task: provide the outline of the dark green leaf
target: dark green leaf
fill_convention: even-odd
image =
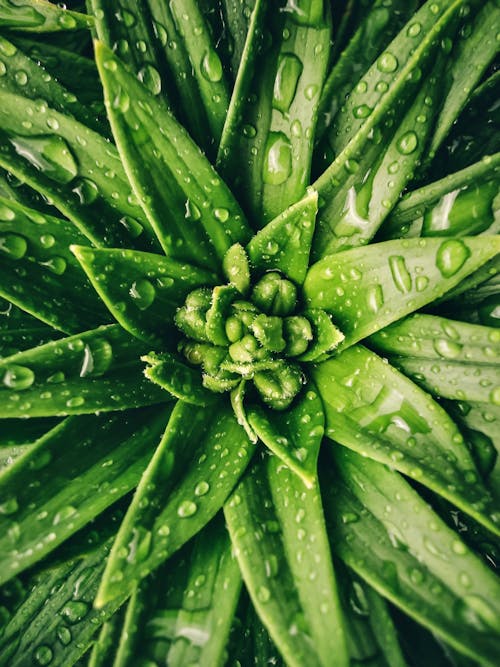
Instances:
[[[400,475],[375,462],[337,446],[335,453],[336,475],[325,477],[327,515],[332,525],[332,540],[339,555],[348,565],[380,593],[442,638],[460,652],[493,667],[497,661],[500,645],[500,585],[497,578],[419,496]]]
[[[112,664],[116,651],[123,625],[124,617],[124,613],[126,609],[126,605],[122,605],[102,626],[98,637],[92,647],[88,662],[88,667],[108,667]]]
[[[342,348],[352,344],[436,299],[455,286],[497,254],[500,250],[500,236],[476,237],[449,239],[443,238],[396,240],[344,251],[319,261],[310,268],[304,284],[304,295],[309,306],[323,309],[332,314],[334,321],[346,336]]]
[[[376,355],[357,345],[347,350],[336,358],[320,364],[311,371],[322,399],[326,418],[326,435],[365,456],[387,464],[432,489],[494,532],[499,533],[500,514],[494,508],[490,494],[481,482],[472,458],[457,427],[442,408],[427,394]]]
[[[221,401],[216,409],[212,406],[205,408],[193,406],[179,401],[174,409],[163,439],[142,479],[115,541],[96,602],[100,606],[113,599],[132,592],[136,583],[156,568],[201,529],[219,510],[247,465],[253,453],[245,434],[232,414],[231,408]]]
[[[41,438],[0,477],[0,495],[2,499],[0,521],[0,583],[6,581],[39,560],[109,506],[136,486],[151,457],[167,423],[170,409],[163,406],[109,416],[81,416],[68,418]]]
[[[332,655],[339,667],[349,664],[343,629],[343,622],[317,485],[308,490],[303,484],[278,458],[260,460],[242,480],[224,507],[225,516],[242,575],[255,607],[287,663],[292,666],[312,665],[332,665]]]
[[[89,414],[98,411],[114,411],[166,402],[170,398],[167,393],[144,377],[140,356],[150,351],[148,346],[131,337],[117,325],[110,325],[50,343],[17,354],[0,361],[0,373],[3,385],[0,389],[0,416],[5,417],[65,416],[72,414]]]
[[[191,367],[179,361],[176,356],[168,353],[155,354],[151,353],[141,358],[148,364],[145,370],[146,377],[166,390],[173,396],[182,400],[187,403],[200,406],[207,406],[214,402],[215,398],[214,394],[206,389],[202,383],[202,375],[199,369]]]
[[[8,2],[3,1],[0,7],[0,27],[23,32],[34,32],[38,33],[68,31],[90,28],[94,25],[93,18],[85,14],[68,10],[57,4],[43,0],[8,0]]]

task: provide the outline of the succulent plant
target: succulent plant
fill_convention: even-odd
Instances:
[[[500,386],[498,50],[500,7],[495,0],[275,0],[131,0],[52,3],[42,0],[0,0],[0,665],[187,666],[284,664],[299,667],[497,665],[500,659],[499,508]]]

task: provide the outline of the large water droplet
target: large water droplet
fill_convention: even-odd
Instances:
[[[79,197],[80,203],[86,205],[90,204],[96,200],[99,194],[98,186],[90,179],[83,178],[76,182],[76,183],[72,190]]]
[[[221,60],[215,51],[209,48],[204,55],[201,64],[201,70],[202,74],[208,81],[216,83],[222,79],[223,72]]]
[[[8,138],[19,155],[27,160],[37,169],[53,180],[59,183],[66,184],[73,180],[78,172],[78,166],[69,146],[65,140],[58,136],[52,135],[40,135],[36,136],[16,136]]]
[[[418,138],[415,132],[411,131],[408,131],[401,136],[397,143],[397,147],[400,153],[404,155],[409,155],[415,151],[418,145]]]
[[[6,254],[11,259],[17,260],[22,258],[26,253],[28,245],[25,238],[16,234],[7,233],[7,234],[0,236],[0,252]]]
[[[381,55],[377,61],[377,68],[382,72],[387,73],[391,73],[395,71],[398,67],[398,60],[391,52],[386,52]]]
[[[276,185],[281,184],[287,180],[291,172],[292,164],[292,153],[290,141],[284,133],[280,132],[270,132],[267,141],[263,169],[263,179],[265,183]]]
[[[71,600],[62,608],[61,614],[70,624],[74,624],[80,622],[87,614],[89,610],[89,606],[86,602],[77,600]]]
[[[445,339],[440,338],[435,340],[433,344],[435,350],[440,356],[444,358],[453,359],[459,356],[462,350],[462,346],[456,342]]]
[[[298,57],[292,54],[283,54],[280,58],[274,84],[273,99],[273,107],[284,113],[288,112],[295,95],[299,79],[303,69],[302,63]]]
[[[18,365],[9,365],[5,370],[3,377],[3,384],[10,389],[18,391],[28,389],[34,382],[35,378],[35,374],[30,368]]]
[[[133,282],[129,291],[129,293],[135,304],[140,310],[145,310],[150,307],[154,300],[157,292],[151,282],[146,279],[140,279]]]
[[[443,277],[448,278],[454,276],[464,264],[470,255],[470,251],[463,241],[456,239],[450,239],[442,243],[437,251],[436,260],[436,265]]]
[[[162,83],[160,74],[156,68],[149,64],[147,64],[138,72],[138,78],[142,81],[149,91],[156,95],[160,94],[162,87]]]
[[[182,518],[187,518],[193,516],[197,511],[197,505],[193,501],[185,500],[179,506],[177,512],[178,516]]]
[[[37,663],[42,666],[49,665],[53,658],[53,652],[51,648],[47,645],[41,645],[34,651],[34,658]]]
[[[411,290],[412,284],[412,278],[406,267],[404,256],[389,256],[389,265],[394,283],[399,291],[403,293],[407,293]]]

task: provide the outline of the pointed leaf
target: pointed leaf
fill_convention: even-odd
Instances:
[[[171,259],[159,255],[130,250],[106,249],[96,249],[79,246],[71,246],[72,251],[83,268],[95,289],[106,306],[122,327],[138,338],[157,344],[172,336],[172,321],[176,311],[182,304],[186,296],[197,287],[216,284],[217,278],[214,274],[187,264],[181,264]]]
[[[221,401],[216,409],[212,406],[206,408],[196,407],[179,401],[174,409],[163,438],[143,477],[115,541],[96,602],[100,606],[112,599],[131,592],[135,584],[156,568],[201,529],[219,510],[247,465],[253,453],[243,430],[237,423],[230,408]]]
[[[254,236],[246,247],[247,252],[254,267],[262,272],[272,269],[277,269],[300,286],[304,281],[309,263],[309,257],[315,226],[315,219],[317,211],[317,192],[310,189],[306,196],[291,206],[269,223]]]
[[[153,95],[127,71],[121,62],[104,45],[96,43],[96,57],[105,92],[105,99],[114,135],[131,183],[166,254],[175,259],[214,269],[218,268],[216,258],[222,259],[228,248],[235,242],[247,242],[250,233],[239,206],[206,158],[171,114],[160,107]]]
[[[74,242],[86,244],[87,240],[67,221],[40,213],[15,202],[0,197],[0,294],[44,322],[64,332],[73,332],[95,327],[110,320],[109,315],[95,293],[81,268],[67,247]]]
[[[418,236],[460,236],[484,233],[494,234],[498,232],[500,224],[500,213],[496,201],[499,191],[500,153],[495,153],[464,169],[407,194],[401,199],[380,231],[380,239],[384,239]]]
[[[4,74],[0,78],[0,88],[12,93],[34,100],[42,98],[55,110],[72,116],[85,125],[97,131],[103,131],[104,124],[97,120],[93,111],[87,108],[55,78],[51,77],[40,63],[32,59],[12,43],[3,37],[0,37],[0,52],[5,69]],[[24,75],[18,73],[23,71]]]
[[[112,662],[115,655],[115,650],[119,641],[124,619],[124,613],[126,609],[126,605],[122,605],[102,626],[97,639],[92,646],[87,667],[108,667]]]
[[[161,437],[169,416],[169,409],[162,406],[105,417],[87,416],[70,417],[41,438],[0,477],[0,496],[3,500],[0,522],[0,583],[6,581],[39,560],[121,497],[137,485]],[[36,506],[36,516],[31,510]]]
[[[174,355],[167,353],[156,354],[151,353],[141,358],[148,364],[144,372],[147,378],[153,382],[159,385],[173,396],[193,405],[206,406],[214,402],[215,398],[214,394],[206,389],[202,383],[202,375],[199,369],[194,368],[180,362]]]
[[[152,231],[139,205],[130,198],[130,187],[115,147],[104,138],[72,118],[48,107],[44,101],[35,101],[0,90],[0,120],[2,147],[0,154],[0,165],[46,197],[79,228],[82,233],[96,245],[115,246],[130,246],[149,249],[156,246]],[[32,118],[27,126],[22,120],[27,117]]]
[[[396,240],[345,251],[319,261],[310,268],[304,284],[304,294],[308,305],[331,312],[334,320],[346,337],[342,347],[346,347],[431,302],[458,284],[500,251],[500,236],[447,239],[443,238]]]
[[[456,425],[432,398],[376,355],[360,346],[354,346],[340,355],[313,368],[311,373],[322,399],[325,413],[327,436],[363,455],[384,463],[425,485],[454,504],[495,533],[499,533],[500,514],[494,509],[490,494],[481,483],[473,460]]]
[[[255,432],[268,448],[289,466],[291,470],[299,476],[307,487],[311,488],[315,483],[317,475],[317,459],[321,442],[324,434],[324,415],[322,403],[313,385],[310,381],[296,400],[284,413],[266,409],[258,404],[252,405],[247,408],[248,421]]]
[[[242,380],[235,389],[232,390],[230,394],[231,405],[234,413],[239,425],[243,427],[250,441],[255,445],[258,441],[258,437],[250,425],[244,403],[247,382],[246,380]]]
[[[94,22],[92,17],[78,12],[71,11],[60,5],[44,0],[10,0],[8,4],[4,2],[0,8],[0,28],[9,29],[24,32],[31,32],[40,33],[79,30],[93,27]]]
[[[343,630],[343,622],[317,485],[307,490],[301,481],[276,458],[262,459],[245,476],[224,507],[225,517],[242,574],[253,604],[287,663],[292,666],[306,665],[331,665],[333,655],[337,666],[347,666],[349,662]]]
[[[0,298],[0,358],[9,356],[23,350],[63,337],[61,332],[46,325],[39,320],[33,317],[13,304]]]
[[[241,295],[247,294],[250,288],[250,272],[249,259],[245,250],[240,244],[233,244],[229,249],[224,256],[222,263],[223,272],[228,281],[237,288]]]
[[[460,652],[493,667],[496,663],[500,646],[500,585],[496,576],[438,516],[401,476],[379,464],[338,446],[335,450],[336,475],[325,478],[326,504],[335,550],[346,563],[381,594],[438,635]]]
[[[169,394],[145,378],[140,356],[150,351],[148,346],[132,338],[117,325],[111,325],[52,342],[31,350],[24,351],[0,361],[0,375],[3,384],[0,388],[0,417],[13,417],[64,416],[72,414],[89,414],[98,411],[112,411],[163,403],[170,400]]]
[[[333,323],[329,315],[324,311],[320,309],[309,309],[304,311],[304,315],[310,323],[313,331],[313,342],[303,354],[297,358],[301,361],[319,361],[326,355],[332,352],[341,344],[344,339],[344,335]]]

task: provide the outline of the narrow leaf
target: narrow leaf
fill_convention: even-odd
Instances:
[[[310,268],[304,284],[304,294],[308,305],[326,310],[332,314],[334,321],[346,336],[343,348],[354,343],[436,299],[452,288],[498,253],[500,249],[500,236],[476,237],[449,240],[444,238],[396,240],[344,251],[319,261]]]
[[[145,370],[146,377],[166,390],[173,396],[182,400],[187,403],[200,406],[207,406],[214,402],[214,394],[206,389],[202,383],[202,376],[199,370],[182,363],[174,355],[167,353],[156,354],[151,353],[141,358],[149,364]]]
[[[311,189],[306,196],[288,208],[254,235],[246,248],[253,267],[261,271],[277,269],[293,281],[299,285],[303,283],[309,266],[309,257],[315,226],[315,221],[317,210],[317,193]]]
[[[167,255],[179,260],[214,269],[218,268],[217,258],[222,259],[228,248],[236,242],[246,243],[250,233],[238,204],[205,157],[172,115],[163,109],[145,87],[128,72],[123,65],[104,45],[96,43],[96,57],[105,92],[106,105],[115,137],[130,181]]]
[[[253,453],[245,434],[232,414],[230,407],[221,402],[217,410],[212,407],[202,408],[178,402],[173,412],[163,438],[138,487],[131,505],[117,535],[96,602],[100,606],[114,598],[132,592],[135,584],[156,568],[201,529],[219,510],[247,465]]]
[[[66,216],[96,245],[148,248],[155,247],[152,232],[140,207],[130,197],[130,187],[114,146],[101,136],[75,120],[48,107],[44,101],[35,101],[0,90],[0,121],[2,145],[0,153],[0,165],[46,197]],[[31,117],[28,127],[22,122],[25,117]]]
[[[150,351],[148,346],[132,338],[117,325],[110,325],[52,342],[31,350],[24,351],[0,361],[0,375],[2,382],[0,389],[0,416],[8,417],[64,416],[74,414],[89,414],[98,411],[111,411],[162,403],[170,400],[167,393],[144,377],[140,356]]]
[[[338,446],[335,450],[335,478],[329,477],[324,487],[328,492],[325,501],[336,551],[347,564],[380,593],[462,653],[493,667],[496,663],[500,646],[499,628],[500,624],[500,587],[496,576],[434,512],[398,474],[375,462]]]
[[[136,486],[160,439],[168,419],[170,409],[163,407],[128,412],[124,415],[70,417],[41,438],[0,477],[0,493],[3,511],[0,517],[0,583],[6,581],[39,560],[113,503]]]
[[[8,4],[4,2],[0,8],[0,28],[24,32],[32,32],[39,33],[67,31],[92,28],[94,23],[92,17],[81,13],[68,10],[57,4],[43,0],[9,0]]]
[[[309,382],[292,406],[282,413],[266,409],[258,404],[249,406],[247,412],[249,424],[264,444],[294,472],[299,476],[308,488],[312,488],[316,481],[317,474],[316,470],[318,453],[324,432],[324,415],[321,401],[313,385]]]
[[[430,488],[447,499],[495,533],[499,533],[500,514],[494,510],[490,494],[481,483],[473,460],[457,427],[442,408],[427,394],[376,355],[359,346],[354,346],[340,355],[313,368],[312,373],[322,399],[325,412],[327,436],[365,456],[387,464]]]
[[[65,220],[46,215],[12,201],[0,198],[0,295],[14,303],[49,325],[65,332],[72,332],[95,327],[110,320],[110,316],[98,298],[77,261],[67,247],[74,242],[86,244],[87,240],[73,225]]]
[[[71,246],[72,251],[78,260],[101,299],[122,327],[138,338],[155,343],[159,343],[172,337],[172,321],[176,311],[182,304],[186,296],[197,287],[216,284],[217,276],[202,269],[154,254],[130,250],[108,249],[95,249],[79,246]]]
[[[253,604],[287,663],[292,666],[305,665],[336,665],[341,666],[349,664],[343,631],[343,622],[317,485],[307,491],[299,479],[277,459],[260,460],[242,480],[224,507],[225,517],[242,574]]]
[[[92,646],[87,667],[109,667],[113,660],[120,637],[120,633],[123,627],[124,613],[127,605],[122,605],[102,626],[97,639]]]

